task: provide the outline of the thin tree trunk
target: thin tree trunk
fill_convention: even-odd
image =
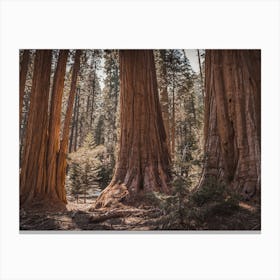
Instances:
[[[192,113],[194,118],[194,122],[196,125],[196,115],[195,104],[194,97],[192,92],[189,92],[190,97],[191,101]],[[185,50],[183,50],[184,59],[186,64],[187,64],[187,58]],[[202,87],[203,89],[203,85],[202,83]]]
[[[202,72],[201,61],[199,49],[197,49],[197,53],[199,66],[200,72],[201,88],[203,100],[204,100],[205,95],[204,90],[204,84]]]
[[[94,102],[95,90],[95,86],[96,80],[95,82],[96,76],[96,62],[93,64],[95,65],[94,70],[93,88],[92,93],[92,98],[91,111],[90,126],[91,129],[93,124],[94,108]]]
[[[20,159],[20,166],[21,168],[22,156],[22,152],[24,145],[24,138],[26,125],[27,113],[25,113],[23,117],[23,104],[25,92],[25,88],[28,70],[30,58],[30,51],[28,50],[24,50],[22,59],[20,67],[20,78],[19,76],[20,84],[20,89],[19,96],[20,94],[19,107],[19,132],[20,138],[19,136],[20,146],[20,155],[19,153]]]
[[[46,180],[47,176],[46,171],[46,159],[48,116],[48,108],[49,94],[51,69],[52,51],[48,50],[37,50],[35,59],[31,93],[30,106],[27,124],[26,138],[20,179],[20,196],[21,206],[27,205],[34,199],[44,198],[47,196],[52,194],[47,192],[46,185]]]
[[[19,109],[20,123],[21,125],[22,116],[22,112],[23,102],[25,90],[26,77],[27,77],[28,68],[30,57],[30,51],[28,50],[24,50],[21,64],[20,69],[20,96]]]
[[[78,122],[79,124],[79,134],[78,132],[79,138],[79,142],[78,147],[81,147],[83,143],[84,137],[84,125],[83,112]]]
[[[93,123],[94,109],[94,90],[92,93],[92,101],[91,105],[90,118],[90,131],[92,128]]]
[[[72,152],[74,147],[73,148],[74,142],[74,136],[76,124],[76,120],[77,108],[78,104],[77,106],[77,101],[78,95],[76,95],[75,98],[74,108],[74,112],[72,116],[71,132],[70,136],[69,153],[71,153]]]
[[[217,180],[225,183],[242,194],[244,198],[249,199],[260,192],[260,162],[261,158],[260,135],[260,117],[261,113],[260,106],[261,91],[260,82],[260,50],[206,50],[206,87],[205,110],[205,153],[207,156],[205,162],[202,179],[200,185],[207,184],[208,177],[213,177]]]
[[[47,189],[48,193],[55,193],[56,185],[57,156],[59,151],[60,137],[60,128],[61,116],[62,100],[64,85],[65,74],[66,70],[66,66],[68,54],[69,50],[61,50],[59,53],[59,57],[55,74],[53,84],[52,94],[50,108],[48,141],[47,160],[47,182],[48,180]]]
[[[74,102],[77,84],[77,79],[80,66],[80,61],[81,51],[77,49],[75,56],[75,60],[73,68],[72,76],[71,85],[68,102],[67,109],[65,117],[63,130],[62,139],[60,143],[60,148],[58,156],[57,170],[56,181],[56,191],[60,199],[62,199],[66,204],[65,180],[67,163],[66,160],[67,153],[69,140],[69,135],[70,125]]]
[[[162,111],[162,115],[166,134],[167,140],[168,149],[170,150],[170,137],[169,118],[169,103],[168,99],[167,80],[167,73],[165,61],[166,51],[164,50],[160,50],[161,63],[160,64],[161,68],[160,70],[161,78],[160,97]]]
[[[173,160],[174,160],[175,152],[175,72],[173,68],[172,83],[172,132],[172,139],[171,144],[172,142],[171,149],[171,155]],[[173,52],[172,54],[172,58],[171,65],[173,62]]]
[[[78,143],[78,130],[79,118],[79,114],[80,98],[80,88],[77,88],[77,107],[75,123],[75,129],[74,146],[74,151],[77,151]]]
[[[23,127],[21,128],[20,129],[20,169],[22,165],[22,159],[24,146],[25,134],[27,121],[28,115],[28,113],[26,112],[23,117],[23,121],[22,119],[23,125],[22,123]]]
[[[166,137],[159,100],[158,93],[153,53],[151,50],[124,50],[120,52],[120,92],[121,131],[119,152],[114,175],[110,184],[101,194],[97,200],[96,207],[107,206],[112,206],[120,201],[132,201],[141,197],[144,193],[152,191],[158,191],[168,193],[170,190],[170,158],[167,146]]]

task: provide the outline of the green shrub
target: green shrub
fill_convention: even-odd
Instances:
[[[93,195],[98,193],[108,185],[111,179],[113,172],[113,168],[106,147],[103,145],[95,145],[93,136],[89,133],[86,137],[83,146],[75,152],[68,155],[69,172],[68,173],[68,193],[74,195],[91,193]]]
[[[199,206],[201,206],[206,203],[212,201],[220,201],[224,199],[225,190],[225,186],[223,184],[217,183],[216,179],[210,178],[204,184],[203,186],[199,188],[196,192],[192,194],[191,199]]]

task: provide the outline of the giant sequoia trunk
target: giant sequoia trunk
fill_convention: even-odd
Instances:
[[[153,53],[151,50],[124,50],[120,52],[120,97],[121,124],[120,147],[115,172],[112,180],[109,186],[105,189],[97,200],[96,207],[109,206],[119,201],[130,201],[140,197],[143,193],[152,191],[169,192],[170,172],[169,168],[170,162],[170,158],[167,146],[166,136],[159,101]]]
[[[60,126],[61,118],[62,100],[64,85],[64,80],[65,76],[67,59],[68,55],[68,50],[60,50],[59,56],[55,74],[54,79],[52,93],[50,108],[48,140],[47,159],[47,191],[52,193],[56,193],[59,199],[66,202],[58,190],[61,186],[56,186],[56,171],[58,167],[57,164],[57,157],[59,152],[60,146]]]
[[[35,60],[30,101],[30,106],[27,123],[25,147],[24,152],[20,177],[20,195],[21,205],[28,205],[34,198],[39,199],[44,198],[47,196],[51,196],[54,194],[48,191],[46,187],[47,178],[46,169],[47,136],[48,120],[48,107],[49,97],[50,79],[51,67],[52,51],[48,50],[37,50]]]
[[[205,120],[205,151],[206,159],[202,179],[199,185],[207,184],[207,180],[212,177],[230,186],[244,196],[244,198],[249,199],[260,192],[260,171],[261,149],[260,141],[261,133],[261,128],[260,117],[261,113],[260,102],[261,97],[260,76],[260,50],[206,50],[206,75]]]

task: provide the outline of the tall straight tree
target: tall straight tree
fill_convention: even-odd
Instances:
[[[36,53],[30,101],[30,106],[27,124],[25,147],[23,156],[22,167],[20,175],[20,197],[21,205],[26,205],[31,202],[34,198],[46,198],[44,197],[54,194],[47,191],[46,185],[47,181],[47,177],[45,165],[46,165],[47,139],[48,117],[48,104],[49,100],[50,78],[51,70],[52,50],[37,50]]]
[[[243,195],[244,199],[249,199],[259,193],[260,189],[261,131],[261,125],[260,121],[261,113],[260,54],[260,50],[206,50],[206,74],[205,119],[205,152],[206,156],[202,179],[200,183],[200,186],[207,182],[209,177],[213,177],[220,181],[224,182]]]
[[[68,54],[69,50],[62,50],[59,52],[59,56],[55,74],[53,84],[50,108],[49,124],[48,135],[47,163],[47,179],[48,183],[47,186],[48,192],[53,193],[56,187],[56,177],[57,161],[57,157],[60,147],[59,148],[60,140],[60,128],[61,116],[62,100],[64,85],[65,74],[66,70],[66,66]]]
[[[112,180],[108,187],[103,191],[97,200],[95,207],[108,206],[121,200],[129,201],[134,199],[149,191],[158,191],[168,193],[170,189],[169,183],[171,178],[170,171],[170,159],[159,100],[153,52],[152,50],[123,50],[119,52],[120,66],[120,110],[121,114],[120,119],[121,125],[120,146],[114,175]]]
[[[29,62],[30,58],[30,51],[28,50],[24,50],[23,52],[22,61],[20,67],[20,97],[19,110],[20,122],[21,124],[22,114],[23,100],[24,98],[25,86],[28,69]]]
[[[70,126],[73,107],[75,96],[77,89],[77,79],[80,66],[80,61],[81,51],[77,50],[75,54],[75,58],[72,75],[71,85],[68,102],[66,114],[64,122],[64,126],[63,130],[62,139],[60,143],[60,149],[58,155],[58,159],[56,173],[56,191],[60,200],[64,201],[66,204],[65,180],[67,163],[66,162],[66,157],[68,149],[69,135]]]
[[[200,78],[202,93],[203,99],[204,97],[204,84],[202,72],[201,62],[201,58],[199,49],[197,49],[198,63],[199,64]]]
[[[163,120],[167,138],[167,144],[170,151],[170,138],[169,133],[170,135],[169,116],[169,110],[168,91],[167,73],[166,64],[166,50],[160,50],[160,59],[161,57],[160,66],[160,77],[161,85],[159,89],[160,93],[160,97],[162,112]]]
[[[74,147],[74,139],[76,128],[76,119],[78,103],[78,94],[76,94],[75,97],[74,106],[74,110],[72,115],[72,119],[71,122],[72,122],[71,126],[71,130],[69,142],[69,153],[71,153],[73,149],[75,152]],[[77,90],[78,92],[78,89]]]

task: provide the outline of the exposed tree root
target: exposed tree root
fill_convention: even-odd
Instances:
[[[97,199],[93,207],[97,209],[103,207],[112,207],[117,208],[121,206],[122,206],[122,202],[127,198],[128,198],[129,193],[127,187],[123,184],[115,184],[113,185],[109,185],[100,195]]]
[[[109,219],[132,216],[137,217],[143,217],[155,212],[155,211],[160,212],[156,210],[158,209],[147,210],[135,208],[119,209],[114,209],[114,208],[109,210],[107,209],[103,209],[103,210],[105,213],[100,214],[100,211],[94,214],[89,218],[89,222],[93,223],[97,223],[102,222]]]

